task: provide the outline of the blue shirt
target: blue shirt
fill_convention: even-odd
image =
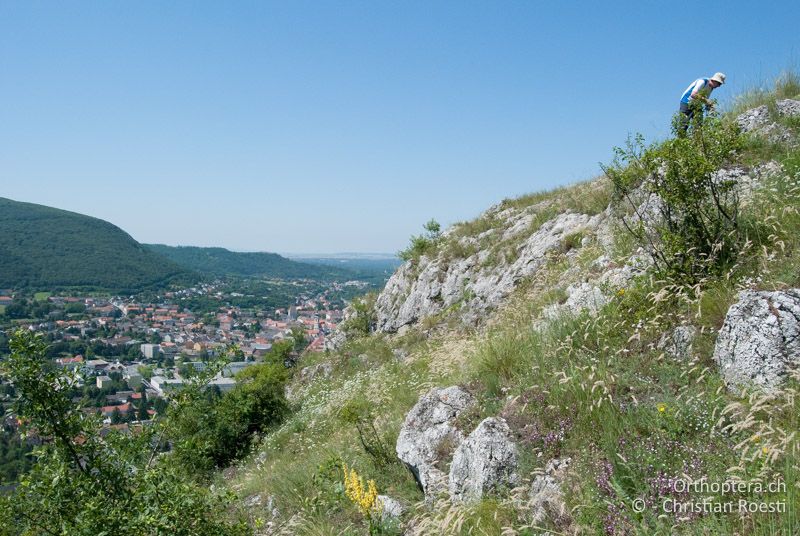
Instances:
[[[682,103],[689,104],[692,93],[697,92],[706,97],[708,97],[714,89],[709,84],[709,79],[705,78],[699,78],[692,83],[685,91],[682,96],[680,102]]]

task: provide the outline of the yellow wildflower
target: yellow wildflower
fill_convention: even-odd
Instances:
[[[625,292],[625,290],[626,289],[622,288],[617,291],[617,295],[621,297],[624,296]]]
[[[770,450],[766,447],[762,447],[762,452],[763,454],[767,454],[769,451]]]
[[[663,413],[666,411],[667,407],[667,405],[663,403],[659,403],[657,406],[657,410],[661,413]]]
[[[344,478],[345,494],[359,509],[366,518],[370,519],[373,511],[377,509],[378,505],[377,496],[378,494],[376,485],[374,480],[370,480],[365,484],[363,478],[352,468],[348,471],[347,465],[343,464]]]

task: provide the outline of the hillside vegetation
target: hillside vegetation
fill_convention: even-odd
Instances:
[[[176,275],[186,273],[185,269],[144,247],[122,230],[106,221],[59,209],[0,198],[0,288],[17,288],[24,287],[49,290],[62,287],[86,287],[116,291],[133,291],[165,282]]]
[[[288,391],[294,410],[280,427],[266,434],[252,455],[217,480],[240,496],[260,534],[743,534],[795,535],[800,528],[799,375],[800,354],[789,335],[771,339],[758,330],[768,323],[790,330],[797,324],[780,300],[794,300],[800,283],[800,124],[791,98],[800,97],[797,77],[782,77],[773,91],[745,95],[719,122],[711,121],[685,139],[647,146],[635,138],[608,167],[609,175],[587,183],[503,201],[475,220],[417,237],[403,255],[407,260],[378,297],[363,301],[343,328],[348,340],[335,351],[306,356]],[[728,349],[749,332],[763,338],[750,353],[777,343],[787,366],[776,376],[748,376],[753,383],[739,381],[740,362],[723,369]],[[703,511],[703,503],[743,502],[772,511]],[[660,202],[670,186],[688,188],[673,214]],[[747,482],[748,486],[728,495],[698,485]],[[765,317],[750,317],[744,305],[765,298]],[[696,511],[678,512],[663,505],[672,501],[701,504]],[[718,225],[723,212],[736,217]]]
[[[443,231],[432,221],[401,256],[406,260],[379,294],[354,299],[331,349],[302,355],[295,367],[284,367],[292,341],[274,346],[264,363],[250,368],[234,390],[217,398],[194,383],[176,395],[167,416],[129,438],[113,433],[102,439],[60,387],[67,379],[42,364],[43,344],[33,333],[17,332],[4,371],[23,394],[14,406],[26,426],[54,439],[37,450],[38,465],[0,505],[0,534],[95,534],[104,530],[142,534],[341,535],[671,535],[675,534],[784,536],[800,531],[800,110],[800,82],[787,75],[771,91],[747,95],[728,113],[692,125],[689,134],[649,145],[637,136],[619,150],[600,179],[502,202],[475,219]]]

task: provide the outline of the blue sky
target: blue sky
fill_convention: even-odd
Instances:
[[[501,199],[594,177],[629,132],[639,131],[651,139],[665,136],[682,90],[695,78],[724,70],[730,82],[714,95],[725,101],[744,89],[763,83],[797,62],[800,2],[608,2],[324,2],[0,2],[0,196],[68,209],[112,221],[140,241],[283,252],[396,252],[431,216],[444,224],[471,218]]]

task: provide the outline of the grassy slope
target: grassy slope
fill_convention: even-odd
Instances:
[[[185,272],[181,267],[145,248],[122,230],[106,221],[50,207],[0,198],[0,287],[26,287],[50,289],[56,287],[71,287],[75,286],[100,288],[118,291],[135,290],[164,281],[177,274]]]
[[[352,342],[340,353],[311,355],[303,365],[325,360],[335,364],[333,377],[294,387],[300,401],[297,410],[281,428],[266,436],[258,449],[225,483],[244,498],[253,494],[274,495],[283,534],[366,534],[366,523],[342,493],[337,461],[341,459],[376,481],[379,490],[410,504],[418,503],[411,516],[419,534],[536,534],[542,531],[529,525],[523,492],[503,494],[470,506],[439,505],[427,510],[410,474],[397,462],[384,466],[360,447],[355,428],[336,419],[341,407],[350,401],[367,400],[377,428],[391,451],[406,411],[431,387],[459,383],[468,387],[481,401],[479,410],[461,420],[467,430],[485,416],[502,414],[518,434],[524,476],[551,458],[570,456],[573,462],[565,493],[575,524],[585,534],[792,534],[800,525],[800,459],[797,438],[790,435],[800,428],[797,378],[771,397],[731,395],[724,387],[711,358],[716,332],[740,288],[774,289],[800,285],[800,152],[753,142],[744,160],[778,159],[787,168],[750,203],[744,218],[753,232],[751,254],[724,279],[688,292],[645,277],[619,294],[595,316],[565,317],[541,330],[531,327],[544,306],[562,300],[565,269],[577,265],[586,271],[602,250],[593,241],[568,255],[558,252],[534,278],[521,287],[483,333],[458,332],[444,327],[430,330],[430,321],[401,337],[373,336]],[[640,497],[652,504],[668,498],[701,500],[658,489],[664,479],[685,474],[719,483],[729,476],[785,480],[787,492],[773,495],[743,494],[749,500],[785,500],[790,510],[784,513],[694,515],[684,519],[650,510],[633,513],[631,502]],[[701,331],[689,362],[670,359],[655,347],[663,332],[679,324],[692,324]],[[587,188],[581,186],[507,201],[519,207],[550,200],[566,203]],[[799,94],[784,86],[775,93],[750,95],[750,105]],[[462,226],[464,234],[476,234],[492,224],[478,219]],[[391,354],[393,347],[410,351],[410,364],[399,365]],[[620,259],[629,255],[633,247],[621,234],[618,244]],[[599,187],[590,205],[603,206],[609,191]],[[268,517],[264,511],[253,510],[254,517]],[[559,533],[566,527],[547,527]]]
[[[325,266],[294,261],[274,253],[258,252],[233,252],[223,248],[215,247],[170,246],[158,244],[149,244],[144,247],[167,258],[188,269],[214,275],[259,276],[287,279],[329,279],[345,280],[354,278],[356,274],[344,268]]]

